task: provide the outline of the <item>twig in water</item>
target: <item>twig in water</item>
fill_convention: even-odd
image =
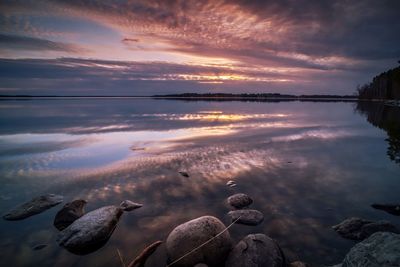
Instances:
[[[123,259],[121,254],[119,250],[120,249],[117,249],[117,253],[119,257],[122,267],[126,267],[126,266]]]
[[[144,267],[146,260],[154,253],[157,248],[162,242],[163,241],[157,241],[148,246],[127,266],[130,267]]]
[[[221,235],[225,232],[242,217],[240,216],[228,226],[222,231],[215,236],[211,238],[197,247],[190,251],[185,254],[176,260],[166,266],[167,267],[169,267],[178,262],[189,255],[201,248],[215,239]]]

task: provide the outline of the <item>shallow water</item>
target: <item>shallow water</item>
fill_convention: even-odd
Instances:
[[[234,225],[230,234],[236,241],[249,233],[263,232],[277,240],[290,260],[300,259],[316,265],[335,264],[341,261],[354,242],[340,238],[330,227],[348,217],[355,216],[376,220],[387,219],[399,226],[400,218],[370,208],[373,202],[399,202],[400,183],[399,108],[387,107],[379,103],[275,102],[234,102],[137,99],[58,99],[0,100],[0,210],[2,214],[16,205],[40,194],[53,193],[64,195],[66,202],[80,197],[88,201],[87,211],[128,199],[145,204],[142,208],[123,215],[113,235],[105,246],[93,253],[85,256],[76,256],[59,247],[55,241],[58,232],[52,225],[55,214],[62,205],[21,221],[0,221],[0,266],[121,266],[117,252],[118,248],[126,261],[133,259],[145,246],[157,240],[165,240],[171,230],[180,223],[207,214],[220,218],[225,224],[229,224],[225,198],[236,192],[244,192],[254,198],[253,207],[265,213],[265,221],[259,226]],[[165,266],[166,255],[163,244],[148,261],[146,266]],[[233,180],[238,184],[233,189],[225,185],[228,180]],[[32,250],[37,244],[48,244],[42,250]],[[187,171],[191,177],[182,177],[178,171]]]

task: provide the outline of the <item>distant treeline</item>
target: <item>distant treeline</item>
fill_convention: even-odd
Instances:
[[[153,97],[166,98],[246,98],[253,99],[258,98],[262,99],[269,98],[298,99],[325,99],[323,98],[332,99],[353,99],[357,97],[353,95],[293,95],[289,94],[271,93],[244,93],[240,94],[224,93],[183,93],[181,94],[177,94],[157,95],[153,95]]]
[[[374,77],[372,82],[364,85],[357,88],[358,96],[361,99],[393,99],[400,100],[400,67],[395,68],[380,74],[378,76]]]

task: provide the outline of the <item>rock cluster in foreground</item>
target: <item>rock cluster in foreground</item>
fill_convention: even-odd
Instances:
[[[341,266],[344,267],[387,267],[400,266],[400,235],[398,234],[387,232],[379,232],[375,233],[368,238],[361,242],[355,245],[346,256]]]
[[[332,227],[338,234],[345,238],[353,240],[362,240],[366,238],[377,232],[382,232],[380,231],[398,233],[398,229],[394,225],[387,221],[376,221],[376,222],[354,217],[352,217],[343,221],[339,224]]]

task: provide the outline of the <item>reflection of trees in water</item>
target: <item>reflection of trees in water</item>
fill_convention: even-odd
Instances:
[[[395,161],[396,163],[400,164],[400,108],[398,107],[384,105],[384,102],[361,101],[357,103],[356,110],[367,117],[368,122],[369,122],[375,126],[386,131],[388,135],[387,141],[389,146],[388,147],[387,154],[391,160]]]

